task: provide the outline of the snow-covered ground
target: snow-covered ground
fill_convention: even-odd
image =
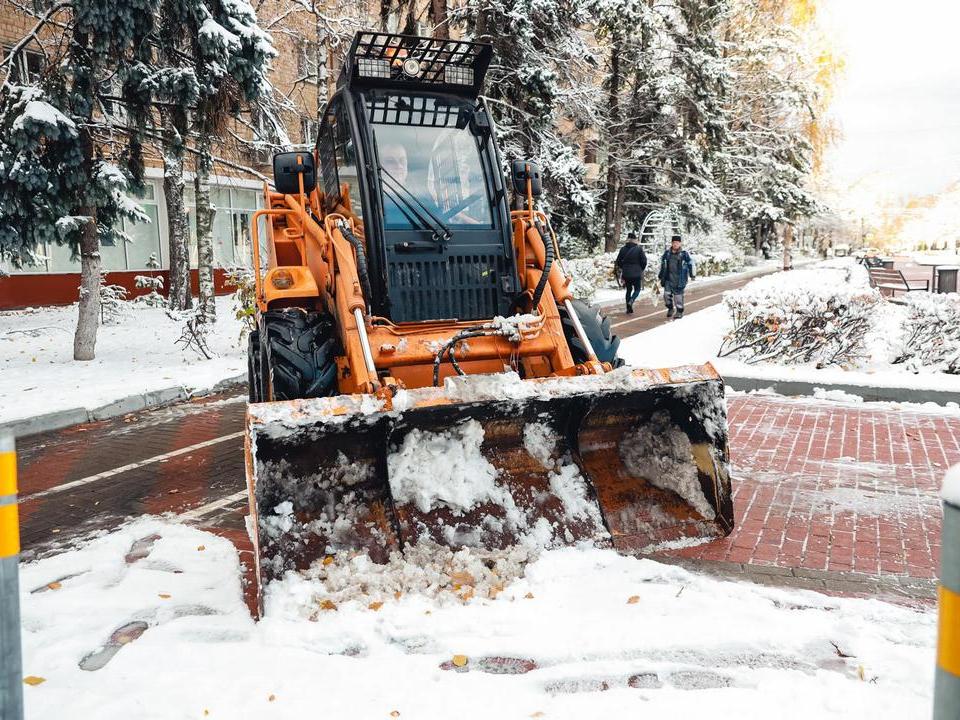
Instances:
[[[496,718],[679,717],[836,719],[929,717],[937,615],[869,600],[842,599],[717,580],[673,567],[589,547],[548,551],[525,567],[503,557],[498,565],[465,554],[422,553],[415,564],[399,561],[383,566],[338,560],[328,566],[329,585],[298,579],[272,586],[265,619],[255,625],[242,604],[237,555],[228,541],[186,526],[144,518],[78,549],[23,566],[21,573],[26,710],[29,718],[69,717],[73,720],[177,718]]]
[[[664,367],[711,361],[721,374],[775,381],[797,381],[825,385],[839,384],[914,389],[929,389],[960,392],[960,376],[937,372],[912,373],[902,364],[895,365],[890,362],[900,334],[899,324],[905,311],[902,306],[884,303],[879,308],[874,328],[867,337],[869,357],[859,368],[846,369],[836,366],[817,368],[812,364],[790,366],[767,362],[750,364],[733,358],[716,356],[723,340],[732,328],[732,322],[726,306],[719,304],[623,340],[620,346],[620,355],[633,365],[643,367]],[[762,278],[763,282],[780,284],[788,282],[802,285],[807,278],[814,280],[824,266]]]
[[[181,333],[181,324],[169,318],[162,309],[126,302],[119,322],[99,327],[95,361],[77,362],[72,359],[74,333],[77,317],[77,306],[40,308],[0,313],[0,423],[73,408],[94,409],[131,395],[179,386],[192,391],[202,391],[246,372],[246,348],[240,341],[241,324],[235,317],[232,296],[217,298],[218,320],[207,341],[214,356],[209,361],[175,344]]]

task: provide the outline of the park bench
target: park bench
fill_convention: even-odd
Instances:
[[[889,294],[883,291],[890,290],[889,295],[894,296],[898,290],[906,292],[919,291],[930,291],[929,280],[917,280],[909,281],[905,278],[900,270],[881,268],[868,268],[871,285],[879,289],[883,295]]]

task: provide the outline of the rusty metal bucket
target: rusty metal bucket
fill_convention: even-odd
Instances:
[[[621,369],[603,376],[522,380],[510,375],[457,378],[444,387],[402,391],[388,407],[374,396],[348,396],[251,405],[248,412],[246,445],[253,537],[260,589],[288,570],[305,569],[325,556],[346,550],[367,552],[376,561],[385,561],[391,552],[425,539],[452,547],[504,548],[516,544],[549,547],[588,541],[634,554],[726,535],[733,527],[723,383],[710,364],[661,370]]]

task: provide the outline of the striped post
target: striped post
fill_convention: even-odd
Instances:
[[[937,662],[934,697],[934,720],[960,720],[960,465],[947,472],[943,492],[943,518],[941,564],[941,576],[939,592],[939,628]]]
[[[23,690],[18,576],[19,546],[15,444],[12,435],[0,435],[0,720],[21,720],[23,716]]]

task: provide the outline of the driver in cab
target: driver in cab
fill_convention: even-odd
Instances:
[[[412,178],[409,169],[407,148],[401,142],[388,142],[379,147],[380,166],[396,184],[408,191],[402,194],[420,211],[419,207],[407,193],[411,194],[435,215],[443,218],[445,223],[457,225],[471,225],[480,224],[479,220],[468,215],[466,208],[446,219],[448,202],[443,202],[432,187],[426,181],[427,171],[413,173]],[[385,226],[394,228],[409,227],[412,222],[408,216],[416,214],[401,201],[395,199],[396,192],[385,192]],[[455,185],[459,190],[461,179],[455,175],[451,180]],[[458,193],[450,193],[454,198]]]

